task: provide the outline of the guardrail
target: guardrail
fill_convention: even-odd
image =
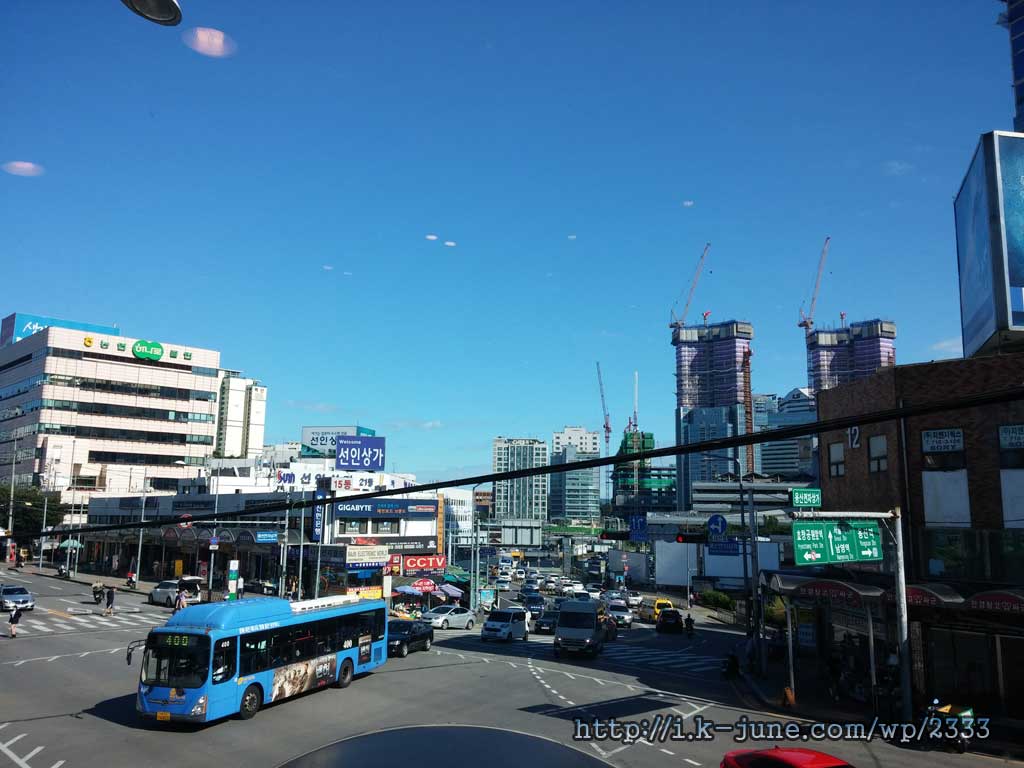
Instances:
[[[725,624],[736,624],[736,612],[722,609],[714,609],[711,614],[713,618]]]

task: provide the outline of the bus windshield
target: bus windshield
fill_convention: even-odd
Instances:
[[[143,663],[141,682],[146,685],[177,688],[199,688],[205,683],[209,667],[210,651],[209,637],[203,635],[151,633],[147,638]]]

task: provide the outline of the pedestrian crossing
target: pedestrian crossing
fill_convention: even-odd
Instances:
[[[152,612],[144,612],[119,614],[115,612],[112,616],[104,616],[97,614],[86,615],[38,613],[41,609],[23,613],[17,631],[19,636],[58,634],[62,633],[89,632],[148,628],[165,624],[169,615]]]
[[[668,671],[692,673],[702,673],[720,669],[721,657],[694,652],[687,648],[656,648],[617,641],[605,643],[604,649],[599,658],[612,663],[662,669]],[[498,641],[483,642],[477,632],[458,632],[444,633],[435,631],[435,645],[440,648],[455,648],[504,656],[533,657],[553,655],[553,637],[549,635],[531,635],[527,641],[502,642]]]

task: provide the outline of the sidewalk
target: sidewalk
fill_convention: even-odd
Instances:
[[[782,703],[783,689],[789,685],[788,662],[769,661],[765,678],[757,677],[741,667],[740,677],[750,692],[764,709],[781,717],[789,715],[819,722],[847,723],[852,722],[871,723],[874,717],[869,705],[847,699],[836,702],[830,698],[820,681],[807,674],[795,674],[796,706],[790,709]],[[969,752],[1024,759],[1024,727],[1005,721],[993,720],[990,725],[991,737],[984,740],[973,739]],[[890,714],[887,710],[889,701],[880,697],[878,716],[881,722],[897,722],[901,719],[898,711]],[[742,659],[745,640],[736,645],[734,652]]]
[[[58,576],[56,569],[48,567],[39,568],[37,564],[26,564],[19,571],[29,575],[50,578],[59,581],[69,581],[73,583],[88,585],[98,582],[116,587],[118,591],[146,595],[156,586],[158,582],[144,581],[137,582],[136,587],[132,588],[125,586],[126,579],[121,576],[115,576],[84,573],[80,572],[77,576],[73,575],[66,579]]]

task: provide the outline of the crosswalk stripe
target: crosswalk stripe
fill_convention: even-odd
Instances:
[[[52,632],[53,630],[42,624],[35,622],[28,624],[31,629],[40,631],[45,632]]]

